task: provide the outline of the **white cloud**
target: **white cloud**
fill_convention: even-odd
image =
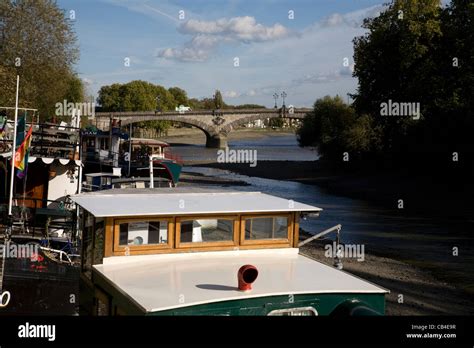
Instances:
[[[242,17],[236,17],[228,19],[224,18],[214,21],[201,21],[192,19],[180,25],[179,31],[185,34],[190,34],[194,35],[199,34],[216,35],[220,35],[227,38],[245,42],[274,40],[286,37],[290,35],[290,31],[285,27],[278,23],[274,24],[273,26],[267,27],[261,24],[257,23],[255,18],[250,16],[246,16]]]
[[[235,98],[240,96],[240,93],[239,93],[235,91],[226,91],[223,93],[223,97],[226,98]]]
[[[247,96],[254,96],[258,94],[258,92],[256,90],[252,89],[250,90],[246,93],[244,94]]]
[[[323,27],[346,26],[355,28],[359,28],[363,23],[363,19],[370,17],[375,17],[384,9],[384,5],[376,5],[360,10],[355,11],[345,14],[336,13],[332,14],[321,21],[320,25]]]
[[[91,79],[86,77],[83,77],[81,78],[84,84],[84,85],[89,86],[94,84],[95,83],[94,80]]]
[[[224,18],[214,21],[203,21],[192,19],[182,23],[178,29],[183,34],[193,35],[192,40],[185,43],[182,47],[174,48],[165,48],[158,53],[158,56],[163,58],[191,62],[201,62],[207,60],[220,43],[226,42],[245,43],[271,41],[289,37],[294,33],[282,25],[277,23],[272,26],[265,26],[256,22],[255,17],[245,16],[243,17],[236,17],[228,19]]]
[[[191,41],[187,42],[183,47],[177,48],[167,48],[158,52],[158,56],[163,58],[170,59],[175,59],[180,61],[189,62],[200,62],[204,61],[208,59],[211,52],[213,51],[220,39],[216,37],[207,36],[203,35],[199,35],[194,37]]]

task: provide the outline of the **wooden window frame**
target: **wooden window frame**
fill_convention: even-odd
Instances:
[[[113,253],[116,254],[126,253],[127,247],[130,255],[135,254],[140,254],[140,251],[148,251],[169,250],[173,249],[174,233],[174,217],[142,217],[140,218],[122,218],[113,220]],[[168,238],[167,243],[158,244],[136,245],[120,245],[120,224],[124,223],[143,222],[148,222],[151,221],[168,221]]]
[[[240,223],[240,246],[272,245],[276,245],[292,247],[293,246],[294,226],[294,213],[279,213],[271,214],[265,213],[267,214],[262,214],[242,215]],[[262,218],[276,218],[279,217],[286,217],[288,222],[287,231],[287,238],[285,239],[281,238],[277,239],[268,239],[246,240],[245,237],[245,227],[247,219]]]
[[[182,216],[176,217],[175,230],[175,241],[176,249],[191,249],[195,248],[198,249],[221,247],[239,247],[239,239],[240,227],[239,229],[240,220],[239,215],[212,215],[208,216],[202,215],[197,216]],[[215,220],[213,219],[232,220],[233,222],[233,233],[232,240],[224,241],[200,242],[185,242],[181,243],[181,222],[191,220]]]

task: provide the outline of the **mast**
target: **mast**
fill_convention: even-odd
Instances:
[[[17,75],[16,94],[15,110],[14,123],[13,139],[12,146],[11,166],[10,187],[9,200],[8,213],[10,217],[12,214],[13,188],[14,184],[14,166],[16,150],[17,123],[18,113],[19,86],[19,75]]]

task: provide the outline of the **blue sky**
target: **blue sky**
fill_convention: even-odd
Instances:
[[[101,86],[141,79],[168,87],[177,86],[186,90],[189,97],[210,97],[217,88],[223,93],[225,101],[230,104],[255,103],[272,106],[274,102],[272,95],[284,91],[288,94],[287,103],[297,106],[311,106],[318,97],[338,94],[346,98],[346,93],[355,91],[357,80],[350,75],[353,68],[352,38],[365,32],[360,26],[363,18],[376,15],[383,8],[380,0],[234,0],[227,1],[208,0],[58,0],[59,6],[69,13],[72,9],[75,14],[74,25],[78,38],[81,54],[77,69],[80,76],[87,84],[89,93],[95,94]],[[289,11],[294,11],[294,19],[289,19]],[[234,66],[235,58],[239,59],[239,66]],[[180,11],[184,11],[184,18],[179,19]],[[131,61],[129,67],[124,63],[127,58]],[[346,56],[349,63],[347,67],[343,63]]]

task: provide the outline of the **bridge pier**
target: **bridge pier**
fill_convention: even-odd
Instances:
[[[212,135],[206,134],[206,147],[211,148],[226,148],[228,145],[227,141],[227,137],[222,135]]]

